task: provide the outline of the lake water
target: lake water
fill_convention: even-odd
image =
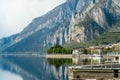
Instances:
[[[68,72],[67,63],[68,65],[70,60],[71,62],[71,59],[68,59],[66,63],[64,63],[64,60],[57,60],[45,59],[44,57],[30,56],[0,56],[0,80],[68,80]],[[54,62],[56,61],[57,61],[58,62]]]
[[[47,59],[44,57],[39,56],[25,55],[27,56],[23,55],[13,55],[9,56],[0,56],[0,80],[69,80],[69,76],[68,71],[69,73],[68,67],[69,65],[76,64],[76,60],[74,59]],[[92,74],[92,79],[91,78],[89,79],[89,75],[91,77],[91,74],[92,73],[81,73],[81,76],[86,76],[86,79],[82,79],[80,80],[108,80],[107,77],[109,76],[111,79],[110,80],[120,80],[119,78],[115,79],[114,79],[113,74],[109,73],[104,73],[100,74],[98,73]],[[81,61],[83,61],[82,65],[83,64],[88,64],[89,60],[77,60],[80,66]],[[100,77],[100,79],[95,79],[99,77]],[[104,76],[107,75],[108,75],[108,76]]]

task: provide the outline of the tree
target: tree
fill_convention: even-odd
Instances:
[[[87,49],[84,49],[83,52],[83,54],[88,54],[88,53]]]
[[[52,53],[57,54],[61,53],[66,54],[72,54],[72,51],[74,50],[70,49],[66,49],[59,45],[55,45],[57,46],[52,47],[49,49],[47,51],[48,54],[54,54]]]

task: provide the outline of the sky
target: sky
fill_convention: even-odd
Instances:
[[[13,34],[21,32],[34,18],[38,17],[43,15],[57,6],[65,2],[67,0],[0,0],[0,38],[9,36]]]

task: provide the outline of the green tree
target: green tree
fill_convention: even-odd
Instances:
[[[72,51],[74,50],[70,49],[66,49],[59,45],[55,45],[57,46],[52,47],[49,49],[47,51],[48,54],[54,54],[52,53],[57,54],[61,53],[66,54],[72,54]]]

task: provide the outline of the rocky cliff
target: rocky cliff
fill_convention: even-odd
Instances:
[[[82,12],[80,11],[79,11],[75,14],[72,16],[70,28],[70,41],[73,40],[79,42],[83,42],[93,39],[97,37],[109,28],[117,21],[119,20],[120,16],[120,14],[119,3],[117,2],[118,0],[117,1],[113,0],[97,0],[95,4],[95,2],[91,3],[84,8]],[[116,2],[118,3],[115,3]]]
[[[42,49],[49,47],[56,44],[60,44],[61,45],[67,42],[71,42],[72,41],[84,43],[85,42],[94,39],[103,33],[110,28],[111,28],[114,23],[120,19],[120,1],[118,0],[67,0],[65,3],[57,7],[43,16],[36,18],[20,33],[16,35],[6,38],[1,39],[0,42],[0,49],[9,52],[20,52],[39,51]]]

